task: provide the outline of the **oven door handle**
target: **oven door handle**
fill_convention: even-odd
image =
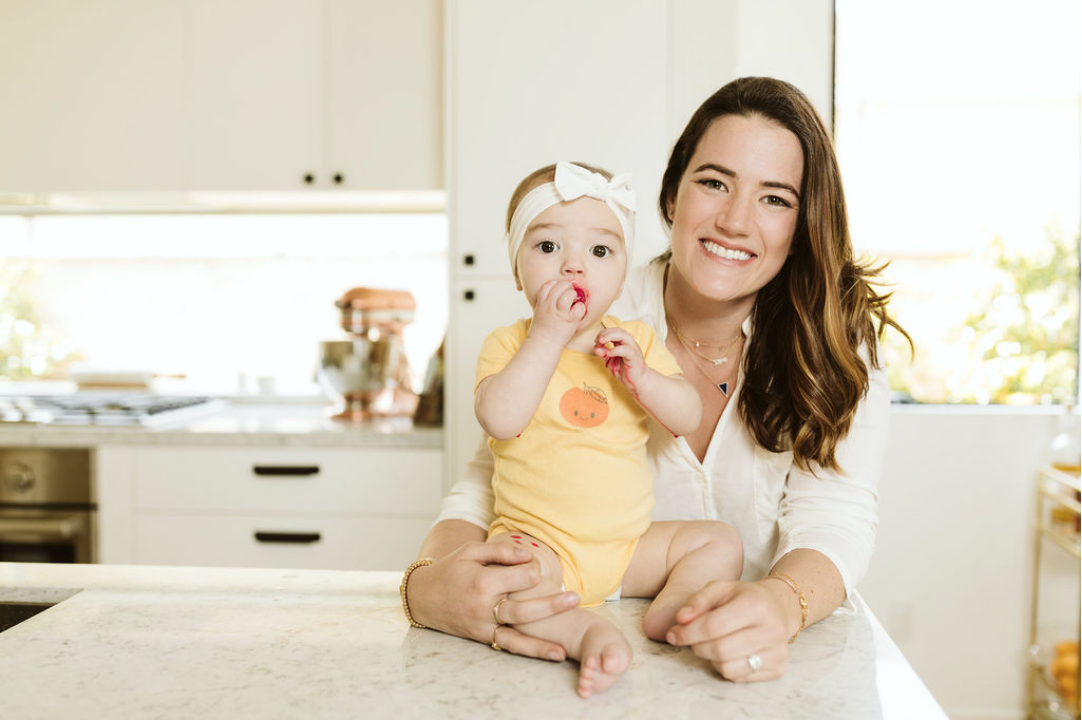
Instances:
[[[7,541],[15,541],[65,539],[69,539],[85,533],[85,519],[82,515],[57,513],[33,518],[5,517],[0,513],[0,542]]]

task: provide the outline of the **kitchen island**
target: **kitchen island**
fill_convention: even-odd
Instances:
[[[935,720],[946,716],[862,601],[807,629],[791,648],[789,671],[781,680],[741,685],[719,680],[709,666],[688,651],[646,640],[639,626],[647,601],[625,600],[596,609],[623,629],[636,652],[630,670],[606,693],[584,700],[575,695],[576,663],[556,664],[516,657],[481,644],[407,626],[397,592],[401,573],[0,563],[0,602],[55,602],[59,603],[0,634],[0,717],[24,720],[282,718],[459,718],[472,720],[492,718],[616,718],[903,719]]]

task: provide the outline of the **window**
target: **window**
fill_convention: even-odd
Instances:
[[[76,361],[111,370],[145,370],[167,375],[183,375],[194,391],[229,394],[263,377],[272,378],[279,392],[303,394],[319,392],[314,382],[320,340],[343,337],[334,301],[352,287],[363,286],[410,290],[418,305],[415,321],[405,328],[405,349],[419,390],[429,360],[443,338],[447,320],[446,215],[328,214],[323,215],[117,215],[0,217],[0,377],[12,380],[66,379]]]
[[[917,0],[903,3],[836,0],[835,134],[856,249],[891,264],[884,274],[894,292],[891,311],[913,337],[918,351],[911,363],[907,346],[892,332],[884,351],[897,397],[935,403],[1063,403],[1078,394],[1080,161],[1081,5],[1077,0],[1039,0],[1028,3],[1001,4],[954,0]]]

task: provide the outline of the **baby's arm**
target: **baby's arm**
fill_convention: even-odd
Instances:
[[[576,303],[576,295],[570,281],[548,281],[542,285],[534,302],[534,316],[528,336],[505,367],[480,381],[475,391],[475,414],[482,427],[491,437],[500,440],[513,438],[520,434],[530,422],[543,396],[564,348],[573,336],[586,311],[582,303]]]
[[[599,333],[595,345],[595,354],[605,359],[607,367],[631,392],[642,406],[664,426],[676,435],[686,435],[696,430],[701,422],[702,406],[698,392],[690,382],[678,375],[666,376],[646,365],[641,349],[629,333],[622,328],[615,327],[605,329]]]
[[[527,337],[513,357],[502,370],[481,380],[475,391],[475,414],[480,424],[487,434],[498,440],[510,439],[521,433],[530,422],[542,398],[560,357],[563,348],[543,340]]]

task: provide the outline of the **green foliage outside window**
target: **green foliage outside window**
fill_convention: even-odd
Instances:
[[[983,283],[971,296],[964,317],[939,340],[950,346],[953,362],[921,363],[919,328],[907,327],[917,342],[917,359],[909,363],[908,348],[896,334],[889,333],[885,343],[892,389],[899,395],[925,402],[995,404],[1043,404],[1068,402],[1077,396],[1079,331],[1079,232],[1069,233],[1049,227],[1041,246],[1024,253],[1009,247],[1000,236],[994,239],[978,262],[981,276],[992,281]],[[905,326],[904,308],[892,307],[899,314]],[[954,308],[940,307],[943,314]]]

